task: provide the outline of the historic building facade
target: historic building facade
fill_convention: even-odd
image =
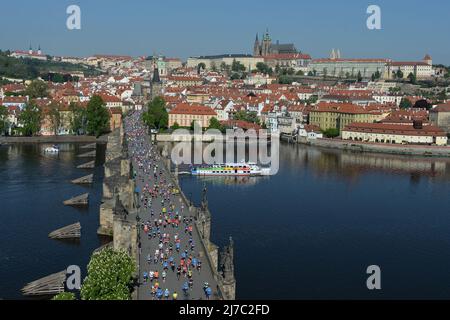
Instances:
[[[260,43],[258,33],[256,37],[253,50],[253,56],[262,56],[264,57],[269,55],[278,54],[293,54],[298,53],[297,49],[296,49],[294,44],[281,44],[277,41],[274,45],[272,42],[268,29],[263,37],[262,41]]]

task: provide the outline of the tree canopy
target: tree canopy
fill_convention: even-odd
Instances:
[[[260,124],[260,120],[258,117],[256,112],[249,112],[242,110],[235,113],[233,119],[236,120],[241,120],[257,124]]]
[[[330,138],[334,138],[339,136],[340,134],[340,130],[336,128],[329,128],[331,129],[323,130],[322,129],[322,133],[323,133],[325,137]]]
[[[78,104],[73,102],[69,105],[70,112],[71,111],[72,112],[70,121],[71,131],[76,135],[82,134],[86,133],[87,129],[87,110]]]
[[[408,109],[412,107],[412,104],[410,100],[406,98],[402,98],[402,99],[399,106],[402,109]]]
[[[8,110],[6,106],[0,105],[0,136],[4,134],[8,127],[8,119],[7,121],[8,114]]]
[[[20,114],[17,122],[21,125],[20,130],[23,135],[28,136],[33,136],[40,132],[41,124],[41,111],[34,102],[32,102],[27,104]]]
[[[33,80],[28,86],[25,91],[26,95],[29,95],[31,99],[46,97],[48,96],[48,87],[47,83],[41,80]]]
[[[44,75],[51,71],[65,74],[73,72],[82,72],[87,76],[95,76],[103,73],[90,66],[54,61],[43,61],[35,59],[26,59],[10,57],[8,51],[0,51],[0,76],[4,77],[28,80],[35,79],[42,75]]]
[[[52,300],[76,300],[76,297],[74,293],[68,292],[62,292],[52,298]]]
[[[212,117],[209,122],[209,129],[216,129],[222,132],[226,129],[224,127],[217,118],[213,117]]]
[[[143,120],[146,125],[153,129],[166,129],[168,126],[168,113],[166,109],[166,104],[165,100],[161,97],[155,97],[148,105],[148,111],[143,114]]]
[[[110,128],[109,123],[110,118],[109,113],[103,100],[100,96],[94,95],[89,102],[87,106],[86,112],[87,124],[86,128],[89,135],[94,135],[97,137],[109,131]]]
[[[132,258],[125,251],[119,251],[109,248],[105,248],[99,252],[94,253],[88,265],[88,274],[82,285],[81,292],[81,300],[129,300],[131,296],[131,292],[132,282],[136,267]]]
[[[246,69],[246,67],[240,62],[235,59],[234,59],[232,63],[231,70],[235,72],[244,72]]]
[[[257,70],[262,73],[271,75],[273,74],[273,70],[266,64],[262,62],[258,62],[256,65]]]
[[[417,80],[417,78],[415,74],[414,73],[410,73],[408,76],[408,78],[411,84],[416,84]]]
[[[62,122],[60,109],[60,105],[56,102],[52,102],[49,106],[49,112],[48,114],[53,132],[55,136],[57,135]]]

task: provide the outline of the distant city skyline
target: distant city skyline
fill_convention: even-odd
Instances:
[[[2,4],[2,11],[6,13],[0,22],[3,31],[0,35],[1,50],[27,50],[31,44],[35,50],[40,46],[45,54],[61,56],[87,56],[95,54],[110,54],[140,56],[158,54],[185,59],[191,56],[236,53],[252,54],[256,32],[261,36],[268,28],[274,42],[294,43],[297,49],[316,58],[328,57],[333,48],[340,50],[343,58],[389,58],[402,61],[421,60],[425,54],[431,54],[435,63],[450,64],[450,45],[442,36],[450,27],[450,21],[447,17],[450,7],[450,3],[438,0],[422,1],[416,0],[380,1],[350,0],[342,2],[329,0],[305,1],[257,1],[253,0],[241,1],[232,0],[214,3],[205,0],[187,1],[174,0],[170,2],[137,0],[126,2],[115,0],[102,1],[72,0],[42,0],[38,2],[21,0]],[[69,31],[66,27],[66,8],[73,3],[81,7],[82,30]],[[382,30],[369,30],[366,26],[367,15],[366,10],[371,3],[380,6],[382,14]]]

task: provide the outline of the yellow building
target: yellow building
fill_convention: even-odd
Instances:
[[[203,84],[203,79],[197,76],[185,76],[173,75],[168,77],[168,82],[174,85],[175,85],[183,87],[195,86],[199,86]]]
[[[190,127],[193,121],[197,123],[203,128],[209,127],[210,121],[213,117],[217,117],[216,112],[212,108],[197,104],[193,104],[181,103],[176,105],[176,107],[169,112],[169,127],[171,127],[176,123],[182,127]]]
[[[363,107],[352,104],[344,103],[319,103],[315,109],[310,112],[309,119],[310,124],[318,126],[323,130],[332,129],[338,129],[341,131],[348,125],[352,123],[372,123],[375,121],[379,121],[385,116],[381,111],[367,110]]]

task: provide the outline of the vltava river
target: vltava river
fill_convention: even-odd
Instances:
[[[420,298],[450,298],[450,159],[416,158],[375,154],[350,153],[302,146],[281,144],[280,172],[273,177],[242,179],[204,179],[186,176],[179,177],[185,194],[199,204],[203,185],[207,183],[209,204],[213,215],[212,240],[219,245],[226,244],[230,235],[235,242],[235,269],[237,280],[237,297],[241,299],[271,299]],[[91,252],[103,243],[96,235],[102,183],[104,150],[99,146],[94,186],[90,187],[71,185],[70,180],[90,173],[75,167],[86,160],[75,158],[81,151],[78,145],[61,145],[65,151],[56,157],[42,154],[43,145],[0,146],[0,298],[21,298],[20,288],[28,282],[64,269],[71,264],[81,265],[84,274]],[[58,242],[47,238],[50,231],[78,221],[82,224],[82,237],[79,243]],[[381,266],[381,292],[371,292],[366,287],[366,267],[373,264]],[[62,200],[89,191],[91,203],[86,211],[62,206]]]
[[[269,178],[232,179],[200,178],[185,176],[181,178],[182,187],[188,197],[192,194],[193,199],[199,205],[203,183],[207,183],[209,204],[212,214],[212,240],[221,245],[226,244],[231,234],[235,242],[235,269],[237,280],[237,297],[243,299],[320,299],[375,298],[391,299],[422,298],[450,298],[450,159],[413,158],[409,157],[347,152],[295,145],[281,144],[280,169],[278,174]],[[381,267],[381,291],[369,291],[366,286],[366,268],[372,264]]]
[[[77,144],[60,144],[62,150],[59,155],[46,155],[41,151],[50,145],[39,144],[0,146],[0,299],[22,299],[20,290],[26,283],[65,269],[70,265],[79,265],[84,273],[92,251],[101,246],[103,239],[99,239],[96,234],[98,226],[103,174],[104,146],[97,144],[97,167],[92,170],[76,169],[76,165],[93,160],[76,158],[77,154],[84,153],[90,150],[80,150]],[[76,222],[81,222],[82,236],[79,242],[56,241],[48,238],[49,232]],[[88,209],[78,209],[64,206],[62,202],[72,197],[87,192],[91,195]],[[94,184],[88,187],[73,185],[69,181],[94,172]]]

